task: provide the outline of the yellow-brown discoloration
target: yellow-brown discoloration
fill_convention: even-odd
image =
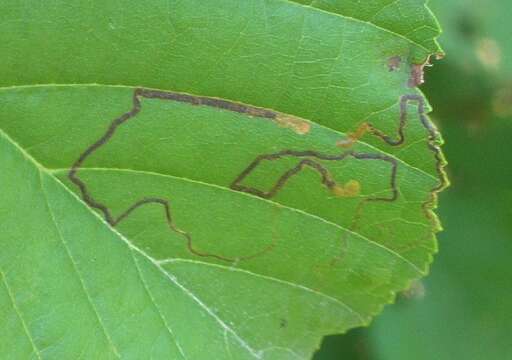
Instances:
[[[275,119],[280,127],[289,128],[298,134],[303,135],[309,133],[311,129],[311,124],[303,119],[288,115],[278,114]]]
[[[424,71],[425,67],[430,66],[432,66],[430,62],[430,55],[423,64],[412,64],[411,69],[408,85],[410,88],[414,88],[424,84],[425,80],[424,79]],[[440,54],[439,53],[435,58],[440,59],[444,56]]]
[[[334,186],[331,190],[335,196],[340,197],[355,197],[359,195],[361,190],[361,185],[358,181],[354,180],[350,180],[344,185],[340,185],[338,184]]]
[[[367,131],[371,129],[371,125],[370,124],[365,122],[366,123],[362,123],[354,133],[348,133],[346,139],[341,140],[337,142],[337,146],[344,148],[348,148],[350,147],[361,138],[362,138]]]
[[[477,57],[484,67],[489,70],[498,70],[502,62],[502,51],[497,41],[493,39],[489,38],[481,38],[477,43],[475,47],[475,52]]]

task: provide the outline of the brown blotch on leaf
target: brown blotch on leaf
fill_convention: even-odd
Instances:
[[[424,64],[413,64],[411,67],[411,71],[408,83],[408,86],[412,88],[417,87],[421,85],[425,82],[424,77],[424,68],[427,66],[431,66],[430,59],[430,57],[428,57]]]
[[[366,122],[363,122],[358,128],[355,132],[347,134],[347,138],[340,140],[336,143],[337,146],[343,148],[348,148],[355,144],[358,140],[364,136],[364,134],[372,128],[370,124]]]
[[[388,59],[388,68],[391,73],[400,69],[400,67],[402,59],[400,56],[394,56]]]
[[[408,82],[408,86],[412,88],[422,85],[425,81],[424,80],[424,64],[413,64],[411,70],[411,72],[410,77]]]
[[[309,133],[311,129],[311,124],[304,120],[290,115],[278,114],[275,119],[279,126],[284,128],[288,128],[300,135],[303,135]]]
[[[332,187],[331,190],[334,195],[338,197],[355,197],[359,195],[361,189],[361,185],[358,181],[354,180],[350,180],[344,185],[340,185],[338,184]]]

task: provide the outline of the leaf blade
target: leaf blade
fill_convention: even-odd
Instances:
[[[48,9],[36,9],[29,22],[41,31],[19,38],[20,30],[13,22],[20,4],[5,4],[5,23],[16,36],[3,43],[10,56],[2,59],[6,74],[0,96],[4,112],[0,128],[40,163],[50,185],[56,175],[72,190],[78,190],[59,169],[67,169],[110,125],[133,110],[136,91],[168,96],[190,97],[191,101],[217,103],[217,109],[145,99],[140,114],[95,153],[79,171],[95,199],[120,215],[134,201],[154,192],[152,204],[167,202],[179,226],[192,231],[193,245],[213,248],[206,255],[228,252],[229,256],[206,256],[204,263],[192,259],[195,254],[166,229],[162,211],[148,206],[133,208],[117,227],[129,249],[138,249],[126,270],[146,318],[136,318],[151,325],[138,350],[127,339],[133,328],[124,335],[112,331],[121,350],[198,358],[214,353],[227,358],[305,358],[314,350],[320,335],[367,323],[407,282],[425,272],[436,249],[434,232],[438,226],[429,208],[435,206],[435,193],[444,159],[434,160],[424,133],[430,126],[424,112],[418,110],[420,121],[409,122],[404,148],[396,149],[369,135],[356,143],[352,162],[329,158],[341,152],[335,145],[365,120],[380,116],[379,128],[392,135],[403,112],[399,98],[417,96],[417,91],[405,88],[412,61],[429,53],[388,31],[335,14],[279,1],[201,3],[165,3],[154,0],[153,7],[134,5],[130,14],[114,11],[110,2],[61,4],[59,18]],[[296,306],[306,312],[289,319],[271,312],[281,305],[272,299],[255,301],[254,307],[270,314],[265,320],[273,332],[262,338],[249,331],[243,316],[248,312],[235,301],[244,280],[250,285],[252,293],[292,298],[294,290],[302,293]],[[198,309],[177,302],[185,314],[205,315],[210,321],[180,317],[169,309],[169,301],[177,292],[161,281],[172,282]],[[347,306],[329,305],[313,316],[313,302],[303,298],[320,293]],[[251,119],[251,114],[226,114],[220,103],[239,109],[259,109],[274,118]],[[41,51],[29,71],[21,73],[12,65],[14,57],[30,63],[42,43],[53,51]],[[211,344],[190,342],[192,322],[213,338]],[[401,200],[358,208],[358,200],[392,195]],[[278,175],[291,166],[295,171],[263,199]],[[115,86],[83,85],[90,82],[153,86],[167,91]],[[112,296],[102,312],[122,322]],[[62,209],[52,219],[66,228],[73,219]],[[255,171],[242,172],[256,156],[267,155]],[[200,272],[213,274],[210,282],[197,287]],[[228,9],[240,14],[230,22],[223,21]],[[303,264],[301,271],[286,268],[286,262]],[[82,85],[42,86],[33,84],[58,82]],[[95,252],[72,262],[86,265]],[[99,276],[87,281],[96,286],[109,276]],[[67,229],[65,238],[74,238],[79,229]],[[272,154],[281,154],[280,162],[273,163]],[[174,273],[164,270],[161,264],[179,274],[179,284]],[[84,10],[77,18],[73,4]],[[292,336],[285,331],[288,325],[297,332]],[[298,336],[315,333],[298,343]],[[110,226],[117,223],[104,212]],[[142,19],[147,19],[145,28],[136,24]],[[84,274],[94,274],[97,269],[89,268]],[[133,37],[125,30],[138,29]],[[255,254],[245,260],[239,254]],[[70,45],[83,42],[83,49]],[[151,123],[149,133],[142,126]],[[180,116],[189,121],[175,122]]]

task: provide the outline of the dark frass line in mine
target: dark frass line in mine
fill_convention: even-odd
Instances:
[[[337,155],[330,155],[312,151],[304,151],[284,150],[270,154],[260,155],[231,183],[231,188],[238,191],[249,193],[256,196],[267,199],[271,199],[286,185],[287,181],[307,167],[312,169],[319,173],[322,178],[322,184],[328,189],[336,193],[337,186],[339,186],[330,173],[320,162],[311,159],[327,161],[342,161],[350,157],[359,160],[377,160],[387,162],[391,164],[391,173],[390,180],[391,196],[387,197],[376,197],[367,199],[370,201],[395,201],[398,196],[398,191],[396,182],[397,168],[398,165],[396,159],[386,155],[373,153],[363,153],[351,151],[347,151]],[[262,191],[256,188],[241,185],[241,182],[255,170],[262,161],[273,161],[288,157],[293,157],[302,159],[297,165],[284,173],[272,187],[270,191]]]
[[[362,123],[354,133],[348,135],[347,139],[342,140],[338,142],[338,146],[344,148],[350,147],[367,133],[367,132],[379,138],[389,145],[395,147],[403,145],[405,141],[405,136],[404,132],[408,121],[408,104],[411,102],[417,102],[417,113],[421,123],[428,133],[428,147],[434,154],[436,161],[436,170],[440,182],[431,191],[432,195],[429,201],[424,204],[424,208],[431,207],[435,201],[435,195],[449,185],[446,175],[443,171],[444,160],[440,146],[438,145],[440,137],[438,130],[428,118],[426,111],[426,106],[424,98],[420,95],[412,94],[407,94],[400,97],[400,120],[396,138],[391,137],[375,127],[369,122]]]
[[[143,198],[132,205],[119,216],[114,217],[108,207],[91,196],[86,185],[76,174],[86,160],[97,150],[108,142],[114,135],[118,127],[137,115],[141,109],[141,98],[168,100],[187,103],[192,105],[212,107],[260,118],[279,120],[280,113],[275,111],[216,98],[190,95],[181,93],[135,88],[132,99],[133,103],[132,109],[113,120],[105,133],[82,153],[69,170],[68,176],[71,182],[78,186],[84,202],[92,208],[99,210],[103,215],[108,224],[114,227],[125,219],[139,207],[150,204],[155,204],[163,207],[166,220],[170,230],[182,236],[186,241],[188,250],[193,254],[202,257],[209,257],[228,262],[233,262],[252,259],[272,249],[275,243],[269,245],[259,252],[245,257],[230,258],[215,254],[201,252],[193,247],[192,239],[189,233],[178,228],[173,219],[169,200],[159,198]],[[398,198],[397,175],[398,163],[395,158],[383,154],[373,153],[362,153],[349,150],[337,155],[332,155],[311,151],[284,150],[276,153],[259,155],[231,184],[231,189],[268,199],[274,197],[286,184],[288,180],[302,171],[306,167],[313,169],[321,175],[323,186],[334,192],[342,190],[328,170],[318,161],[342,161],[349,157],[359,160],[375,160],[387,162],[391,165],[390,185],[391,193],[390,197],[373,197],[362,200],[361,204],[372,201],[380,201],[391,202]],[[435,193],[445,187],[447,182],[442,169],[443,159],[439,148],[436,143],[438,136],[436,128],[430,123],[425,113],[425,106],[423,98],[417,95],[403,95],[400,101],[400,122],[397,139],[393,139],[375,128],[369,123],[363,123],[354,134],[350,134],[347,139],[337,144],[342,147],[349,147],[367,132],[377,136],[391,146],[398,146],[404,143],[404,129],[407,122],[407,105],[409,101],[418,101],[418,114],[423,125],[429,132],[429,147],[436,155],[438,173],[441,179],[440,184],[433,190],[432,197],[425,205],[433,203],[435,198]],[[268,192],[240,184],[263,160],[274,161],[284,157],[296,157],[301,161],[294,167],[283,174]]]
[[[335,190],[338,185],[328,170],[320,163],[312,159],[328,161],[340,161],[350,157],[360,160],[381,160],[391,164],[390,188],[392,193],[391,197],[372,197],[363,199],[358,207],[352,223],[355,225],[365,203],[375,201],[383,201],[392,202],[398,198],[397,177],[398,162],[396,158],[382,154],[368,153],[360,153],[352,151],[347,151],[337,155],[327,155],[312,151],[304,151],[284,150],[276,153],[259,155],[251,163],[231,184],[232,189],[248,193],[266,199],[272,199],[285,186],[287,181],[307,167],[319,173],[322,179],[322,184],[330,190]],[[436,161],[436,171],[441,181],[431,191],[430,199],[423,204],[426,217],[431,218],[429,210],[435,202],[435,194],[447,186],[448,182],[442,168],[444,161],[440,148],[437,144],[439,137],[437,129],[428,119],[425,109],[425,101],[421,95],[407,94],[400,97],[400,119],[396,137],[391,136],[376,128],[369,122],[362,123],[354,133],[349,134],[347,138],[340,141],[336,144],[342,148],[350,148],[367,133],[379,138],[389,145],[395,147],[405,144],[405,130],[408,120],[408,104],[416,101],[418,116],[422,125],[428,131],[428,147],[434,153]],[[240,184],[264,161],[274,161],[286,157],[303,158],[297,165],[283,174],[272,187],[269,191],[263,191],[259,189]],[[355,226],[351,226],[350,230],[354,230]]]
[[[100,211],[103,215],[108,224],[114,227],[140,207],[149,204],[157,204],[163,207],[167,224],[172,231],[185,238],[188,250],[193,254],[202,257],[209,257],[228,262],[234,262],[242,260],[248,260],[257,256],[271,249],[274,244],[271,244],[261,251],[246,257],[230,258],[214,254],[201,252],[193,247],[192,239],[189,233],[178,228],[174,222],[171,214],[170,203],[168,200],[160,198],[145,198],[138,201],[133,204],[118,217],[114,217],[108,207],[104,204],[94,199],[89,192],[87,186],[77,175],[78,171],[89,156],[108,142],[114,135],[119,126],[136,116],[141,110],[141,98],[171,100],[189,103],[193,105],[201,105],[220,108],[226,110],[237,112],[263,118],[274,119],[278,113],[268,110],[236,103],[231,103],[225,100],[203,97],[196,97],[191,95],[178,93],[149,90],[138,88],[134,90],[133,99],[133,108],[119,117],[113,120],[106,132],[94,143],[87,148],[79,157],[72,166],[68,173],[69,180],[79,188],[83,201],[89,206]]]

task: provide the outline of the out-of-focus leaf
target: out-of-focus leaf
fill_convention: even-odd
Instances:
[[[447,62],[458,64],[459,68],[469,74],[475,74],[481,71],[489,73],[512,76],[512,44],[510,40],[511,32],[509,24],[512,13],[509,0],[431,0],[429,4],[439,15],[439,19],[443,26],[442,44],[447,54]]]

